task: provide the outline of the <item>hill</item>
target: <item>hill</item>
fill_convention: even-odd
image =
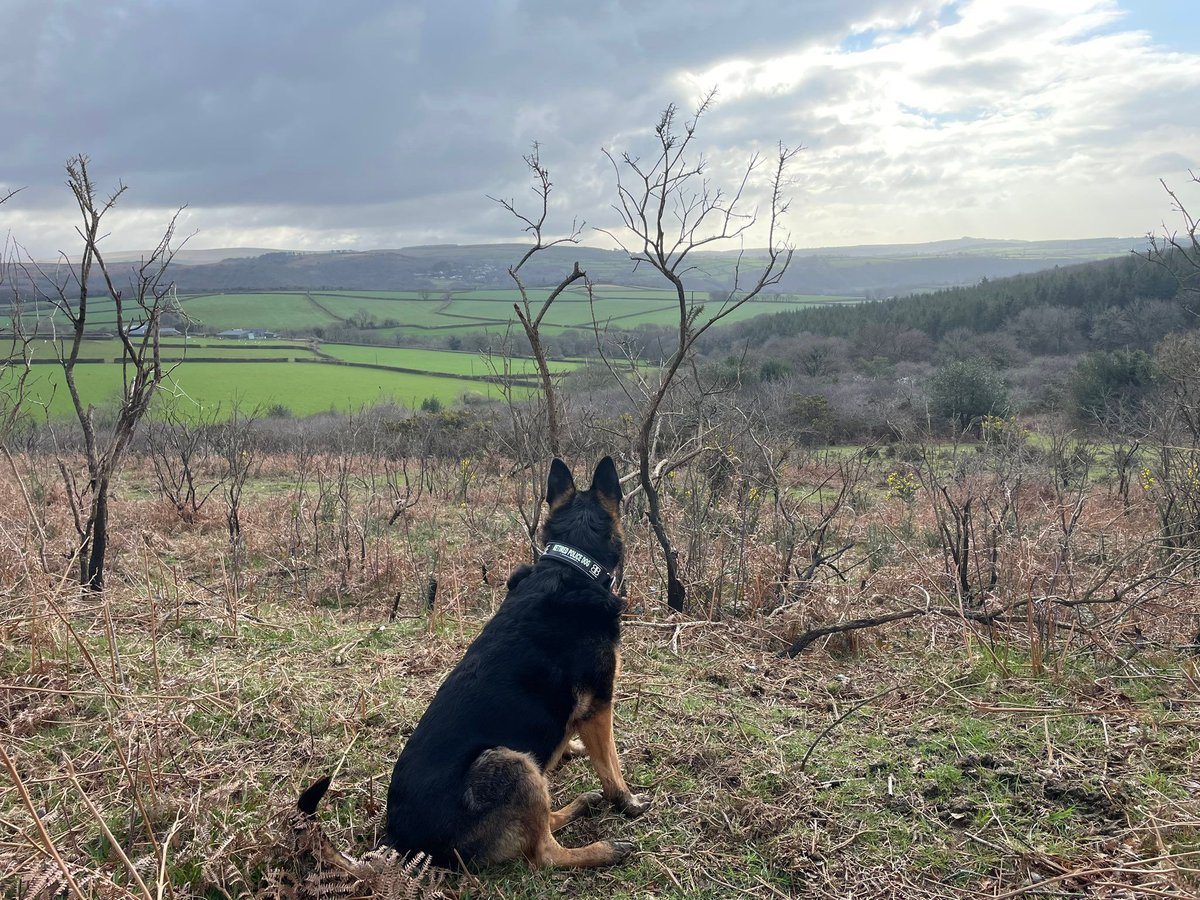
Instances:
[[[174,276],[180,290],[187,293],[280,290],[462,290],[512,287],[507,270],[526,248],[519,244],[420,246],[394,250],[311,252],[278,251],[235,257],[236,250],[220,251],[229,256],[217,262],[175,265]],[[896,294],[979,282],[982,278],[994,278],[1123,255],[1146,244],[1142,238],[1113,238],[1040,242],[964,239],[931,243],[800,249],[780,286],[781,291],[812,294]],[[555,284],[576,260],[595,282],[661,288],[662,278],[646,267],[634,268],[623,252],[580,246],[552,248],[538,255],[525,266],[527,285]],[[732,280],[738,252],[708,252],[694,254],[696,269],[689,287],[699,290],[728,288]],[[751,259],[763,252],[751,249],[745,252]]]
[[[898,329],[911,328],[923,332],[936,342],[954,328],[983,333],[1000,330],[1026,310],[1058,306],[1075,311],[1087,326],[1105,310],[1126,308],[1138,300],[1171,300],[1179,290],[1179,280],[1168,271],[1141,256],[1128,253],[1118,257],[999,279],[988,278],[975,285],[946,288],[914,296],[898,297],[865,304],[824,306],[785,311],[737,325],[728,336],[756,341],[771,337],[807,333],[843,337],[853,336],[870,326]]]

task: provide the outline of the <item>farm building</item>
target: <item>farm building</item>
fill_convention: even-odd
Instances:
[[[229,329],[218,333],[217,337],[229,339],[246,340],[273,339],[277,337],[276,333],[268,331],[263,331],[243,329]]]
[[[160,337],[170,337],[181,336],[182,333],[176,328],[169,326],[161,326],[158,331]],[[127,332],[130,337],[142,337],[146,332],[146,324],[139,325],[130,327]]]

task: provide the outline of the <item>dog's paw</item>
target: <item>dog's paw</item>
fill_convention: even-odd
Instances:
[[[580,795],[579,800],[583,808],[580,816],[590,816],[594,815],[599,811],[603,804],[604,797],[602,791],[596,790]]]
[[[637,818],[647,811],[651,805],[651,798],[645,794],[635,795],[631,793],[615,799],[615,807],[628,818]]]
[[[569,741],[561,757],[562,762],[567,762],[587,755],[587,751],[582,741],[578,737]]]
[[[636,848],[633,843],[626,841],[610,841],[608,842],[612,849],[612,857],[609,864],[618,864],[626,860],[633,852]]]

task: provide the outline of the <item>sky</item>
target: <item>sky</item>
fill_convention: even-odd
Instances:
[[[1190,0],[962,0],[655,0],[439,0],[433,3],[398,0],[0,0],[6,47],[0,58],[0,193],[22,190],[0,208],[0,230],[40,259],[78,245],[63,163],[84,152],[100,188],[129,187],[107,220],[110,251],[152,247],[176,208],[190,248],[368,249],[523,240],[520,224],[488,195],[533,208],[523,157],[536,141],[554,184],[549,229],[555,235],[585,220],[584,240],[603,247],[616,223],[614,169],[603,151],[649,155],[659,114],[670,103],[687,113],[708,90],[717,92],[694,137],[713,185],[735,187],[753,154],[774,155],[779,145],[803,148],[789,168],[787,230],[796,247],[931,241],[965,236],[1035,240],[1140,235],[1178,225],[1159,178],[1200,204],[1189,170],[1200,174],[1200,21]],[[748,185],[747,208],[762,202],[766,185],[761,168]],[[745,237],[750,247],[766,240],[761,223]]]

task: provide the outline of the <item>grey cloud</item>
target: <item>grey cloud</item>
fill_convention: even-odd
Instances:
[[[680,79],[733,59],[756,61],[818,45],[834,49],[846,40],[851,23],[882,17],[901,22],[945,5],[939,0],[821,0],[781,4],[773,0],[603,0],[567,5],[558,0],[360,0],[340,5],[323,0],[4,0],[7,42],[0,64],[0,104],[0,185],[30,186],[19,198],[23,214],[51,217],[66,205],[61,163],[74,152],[88,152],[104,185],[121,178],[131,186],[126,207],[190,207],[189,221],[211,228],[300,229],[317,241],[358,233],[367,247],[425,234],[441,240],[516,239],[512,222],[484,194],[524,197],[528,187],[519,157],[538,139],[554,176],[561,210],[577,210],[597,223],[606,219],[612,175],[599,151],[601,146],[646,146],[649,129],[665,102],[692,103]],[[880,204],[888,195],[928,195],[971,149],[938,145],[918,160],[889,160],[872,137],[874,123],[842,113],[839,106],[879,92],[887,74],[874,64],[860,71],[820,65],[777,92],[720,96],[703,135],[717,171],[734,170],[755,148],[769,153],[778,139],[810,148],[796,163],[806,197],[842,193]],[[956,61],[923,74],[928,87],[957,91],[960,98],[1003,94],[1027,65],[1005,41],[1045,26],[1027,14],[959,43]],[[1170,115],[1164,104],[1135,92],[1121,118],[1147,131]],[[1170,101],[1187,114],[1195,112],[1195,95],[1187,84]],[[968,56],[965,41],[990,57]],[[1128,130],[1124,121],[1111,123],[1115,136]]]
[[[1137,173],[1154,177],[1169,176],[1173,178],[1179,178],[1188,171],[1194,171],[1199,167],[1195,157],[1173,152],[1169,152],[1154,155],[1138,162]]]

